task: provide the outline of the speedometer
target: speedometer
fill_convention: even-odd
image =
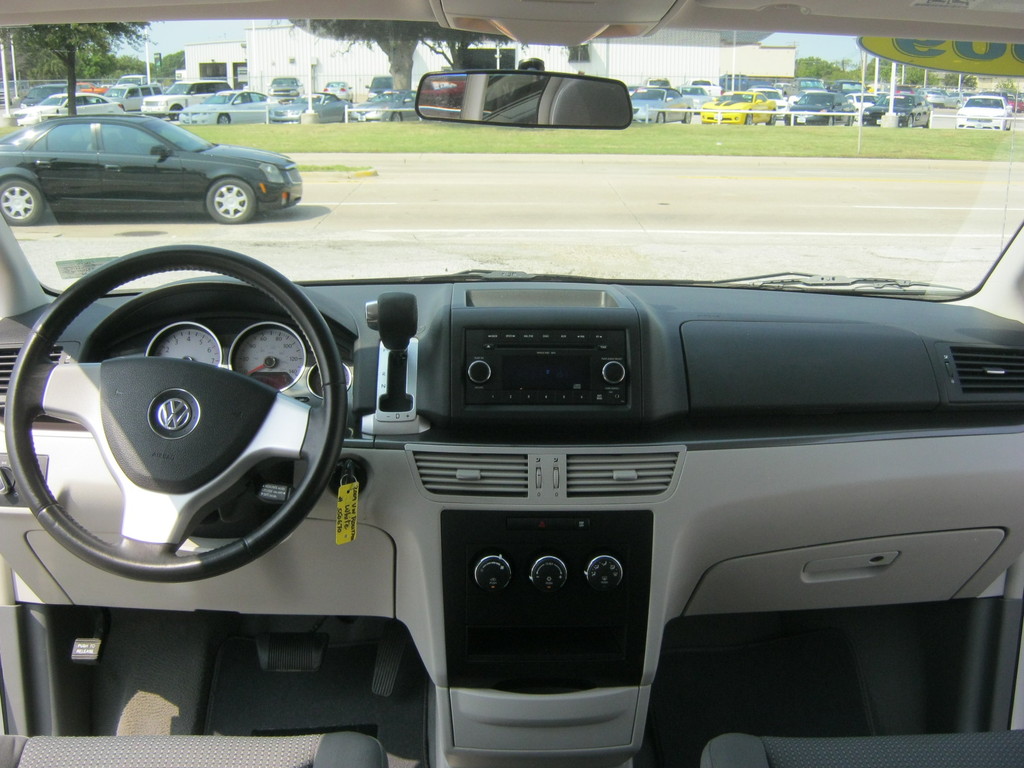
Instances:
[[[202,362],[217,366],[221,363],[222,351],[220,342],[211,330],[197,323],[191,322],[182,322],[167,326],[154,336],[145,352],[149,356],[171,357]]]
[[[304,344],[296,332],[284,325],[278,323],[264,322],[249,327],[238,336],[232,346],[229,357],[231,369],[257,379],[278,390],[287,389],[299,379],[306,365],[306,352]]]

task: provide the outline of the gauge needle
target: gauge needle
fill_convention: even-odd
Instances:
[[[247,375],[251,375],[257,372],[266,368],[266,364],[262,364],[258,366],[249,371]]]

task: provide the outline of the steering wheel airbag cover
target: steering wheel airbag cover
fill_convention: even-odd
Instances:
[[[101,365],[102,418],[106,441],[121,470],[139,487],[164,493],[185,493],[199,488],[226,470],[257,432],[276,396],[275,390],[248,377],[203,363],[171,358],[129,358],[110,359]]]

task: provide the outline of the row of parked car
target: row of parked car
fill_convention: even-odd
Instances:
[[[706,87],[690,85],[678,88],[642,86],[630,89],[635,122],[653,123],[676,122],[688,123],[695,119],[706,124],[772,124],[783,122],[787,125],[851,125],[859,121],[872,126],[882,124],[885,115],[893,111],[898,127],[930,127],[933,107],[940,101],[938,90],[897,90],[890,111],[890,98],[888,93],[847,93],[824,90],[807,90],[788,98],[781,89],[760,87],[713,96]],[[947,100],[941,102],[943,109],[957,107],[956,127],[1010,129],[1018,103],[1024,108],[1024,99],[1017,101],[1000,92],[985,92],[954,99],[945,92],[940,92]]]
[[[416,118],[413,109],[416,95],[411,91],[384,90],[374,95],[365,103],[352,104],[351,91],[345,83],[328,83],[323,91],[304,98],[297,78],[277,78],[271,84],[270,93],[232,89],[229,83],[220,80],[178,81],[165,92],[158,84],[125,83],[111,87],[105,95],[83,92],[75,93],[75,106],[77,114],[90,115],[140,112],[145,115],[178,120],[187,125],[247,123],[282,123],[299,122],[303,113],[312,110],[321,122],[370,121],[398,121]],[[63,86],[54,86],[57,90],[33,105],[24,106],[13,114],[19,126],[34,125],[48,119],[68,115],[68,97]]]

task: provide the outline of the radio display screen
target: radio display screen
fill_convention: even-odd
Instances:
[[[507,390],[547,391],[568,390],[586,390],[590,389],[589,357],[584,355],[560,355],[556,356],[520,355],[506,355],[502,362],[502,387]]]

